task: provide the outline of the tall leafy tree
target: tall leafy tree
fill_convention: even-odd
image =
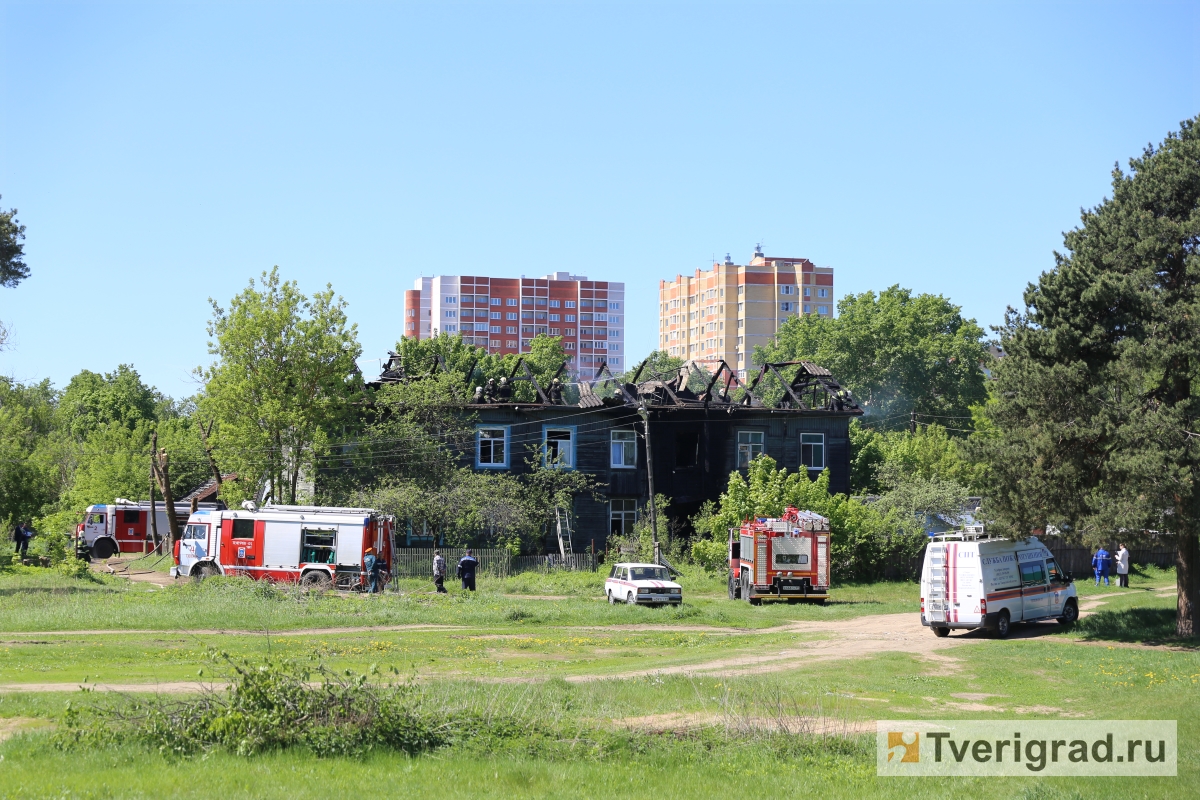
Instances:
[[[1200,635],[1200,359],[1200,117],[1183,122],[1180,130],[1130,161],[1128,174],[1116,166],[1112,176],[1112,197],[1082,214],[1082,224],[1065,235],[1066,254],[1055,254],[1056,265],[1025,290],[1023,314],[1010,309],[1002,335],[1007,356],[998,363],[996,400],[986,410],[994,432],[978,443],[978,454],[988,461],[990,506],[1006,526],[1021,534],[1047,523],[1062,525],[1092,541],[1110,541],[1133,530],[1172,533],[1177,542],[1178,632],[1183,637]]]
[[[896,285],[878,294],[871,292],[847,296],[839,302],[837,318],[801,316],[787,320],[770,345],[755,347],[754,363],[809,360],[830,369],[841,384],[851,390],[867,414],[866,423],[894,421],[916,412],[922,421],[942,421],[954,417],[970,417],[969,407],[986,399],[985,378],[980,366],[988,357],[982,329],[973,320],[962,317],[961,308],[940,295],[914,294]],[[778,397],[783,391],[768,381],[764,389]]]
[[[196,370],[206,384],[199,402],[201,416],[215,421],[213,439],[221,469],[238,473],[238,482],[222,485],[231,502],[246,496],[264,480],[273,499],[289,503],[296,502],[301,476],[313,477],[316,457],[326,449],[330,432],[336,430],[361,390],[362,378],[355,363],[361,352],[356,336],[356,326],[348,323],[345,302],[328,287],[307,298],[293,281],[283,281],[275,267],[232,299],[228,310],[212,301],[213,315],[209,325],[209,351],[217,360],[206,369]]]

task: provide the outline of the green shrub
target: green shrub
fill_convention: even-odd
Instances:
[[[725,571],[728,567],[728,552],[726,543],[710,539],[703,539],[693,542],[691,551],[693,562],[709,573],[715,574]]]

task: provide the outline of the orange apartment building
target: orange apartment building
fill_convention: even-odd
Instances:
[[[624,324],[624,283],[593,281],[561,271],[538,278],[493,278],[478,276],[445,276],[416,278],[413,289],[405,291],[404,337],[431,338],[443,333],[462,335],[465,342],[500,355],[529,352],[531,340],[539,334],[560,337],[569,358],[570,373],[589,372],[606,362],[615,374],[626,370]]]
[[[678,275],[674,281],[660,281],[659,348],[671,355],[703,363],[712,370],[722,358],[745,379],[755,346],[767,343],[790,317],[806,314],[828,317],[833,316],[833,267],[816,267],[809,259],[766,256],[757,247],[751,260],[747,265],[735,265],[727,254],[724,263],[714,263],[710,270],[696,270],[694,276]]]

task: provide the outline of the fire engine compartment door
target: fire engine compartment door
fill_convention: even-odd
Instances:
[[[363,523],[338,525],[337,556],[337,565],[361,568],[364,548],[363,540],[364,532]]]
[[[251,519],[227,519],[222,520],[221,563],[235,566],[259,566],[260,562],[258,558],[259,544],[262,541],[264,522]]]
[[[809,534],[794,537],[790,536],[772,538],[772,560],[771,569],[778,572],[794,572],[809,573],[815,571],[812,549],[812,538]]]
[[[263,554],[262,565],[268,567],[296,568],[299,563],[301,536],[301,523],[288,521],[265,521],[265,525],[262,550]]]

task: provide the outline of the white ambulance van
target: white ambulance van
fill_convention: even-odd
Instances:
[[[1072,577],[1058,566],[1049,550],[1035,536],[1025,540],[1011,540],[983,535],[982,526],[974,526],[964,531],[932,536],[927,547],[921,579],[921,623],[940,637],[949,635],[951,629],[989,629],[1002,638],[1007,636],[1013,623],[1053,619],[1068,627],[1078,619],[1078,600]]]

